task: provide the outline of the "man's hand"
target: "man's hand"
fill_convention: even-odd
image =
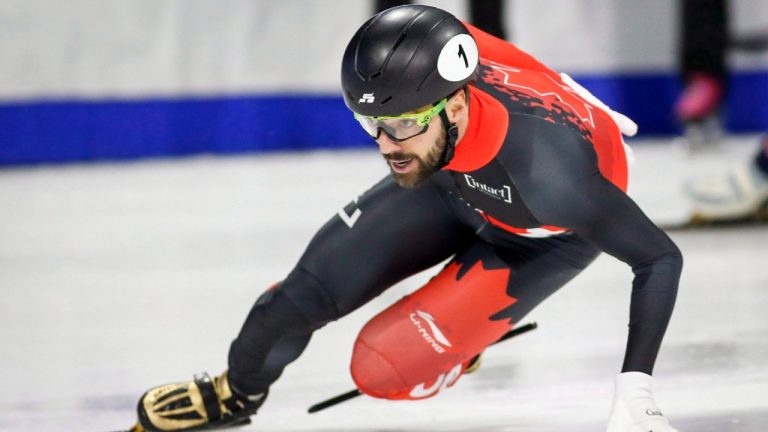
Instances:
[[[679,432],[670,425],[656,404],[652,391],[652,376],[639,372],[628,372],[620,374],[616,377],[614,398],[611,414],[606,432]]]

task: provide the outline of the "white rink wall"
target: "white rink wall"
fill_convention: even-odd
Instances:
[[[0,9],[0,167],[72,162],[128,160],[208,154],[235,154],[367,147],[373,144],[353,120],[339,93],[339,68],[345,46],[359,25],[373,13],[373,0],[71,0],[3,0]],[[568,73],[607,104],[638,122],[640,137],[675,136],[682,132],[672,109],[682,88],[677,70],[678,0],[507,0],[504,18],[509,39],[553,68]],[[768,50],[759,54],[732,54],[728,94],[722,110],[725,130],[731,134],[768,131]],[[758,31],[768,32],[768,0],[732,0],[732,26],[737,34]],[[468,19],[466,0],[422,1],[446,9]]]
[[[157,95],[262,92],[336,92],[338,85],[338,69],[345,44],[362,21],[372,13],[372,2],[357,0],[70,0],[5,0],[0,3],[0,100],[85,97],[139,97]],[[676,68],[677,2],[672,0],[567,0],[523,1],[508,1],[505,18],[512,40],[558,70],[576,73],[601,73],[621,71],[670,70]],[[737,32],[768,28],[768,3],[763,0],[733,0],[732,19]],[[461,0],[420,2],[445,8],[466,19],[466,3]],[[740,67],[759,67],[768,64],[765,55],[734,59]]]

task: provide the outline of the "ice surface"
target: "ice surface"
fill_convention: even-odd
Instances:
[[[257,295],[291,268],[314,231],[331,215],[387,172],[375,150],[220,158],[210,157],[132,163],[0,170],[0,341],[1,353],[0,431],[102,431],[126,428],[134,421],[135,401],[144,390],[157,384],[190,378],[197,371],[220,372],[225,366],[227,348]],[[483,432],[554,431],[582,432],[603,430],[612,395],[612,379],[620,367],[625,341],[631,273],[626,265],[605,255],[579,277],[527,317],[540,323],[540,329],[488,350],[482,368],[436,398],[420,402],[386,402],[363,397],[314,415],[305,414],[309,405],[353,387],[347,369],[354,337],[368,318],[425,281],[434,272],[426,272],[403,282],[354,314],[317,332],[305,355],[278,381],[255,424],[242,430],[265,431],[361,431],[372,432],[427,431]],[[656,366],[657,398],[663,410],[681,432],[764,432],[768,425],[768,226],[671,233],[687,259],[676,309]],[[655,220],[666,222],[678,220],[685,211],[678,194],[683,177],[720,171],[747,158],[755,148],[755,138],[731,138],[720,152],[692,158],[662,142],[637,142],[630,193]]]

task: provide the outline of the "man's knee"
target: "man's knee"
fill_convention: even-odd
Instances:
[[[296,267],[289,275],[274,291],[273,295],[281,297],[280,301],[289,303],[295,315],[300,316],[312,330],[318,329],[326,324],[339,318],[346,313],[341,309],[339,300],[334,297],[330,291],[327,284],[311,273],[301,268]]]
[[[371,396],[390,399],[420,399],[434,395],[443,387],[448,387],[459,378],[472,358],[498,339],[511,328],[509,320],[490,320],[491,316],[516,301],[505,293],[510,269],[485,270],[479,261],[466,268],[461,264],[453,262],[421,289],[396,303],[369,321],[361,332],[355,344],[351,367],[352,376],[360,390]]]

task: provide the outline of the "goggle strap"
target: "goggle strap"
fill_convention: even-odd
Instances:
[[[436,169],[440,169],[447,165],[454,158],[456,142],[458,137],[458,128],[455,123],[450,122],[446,113],[445,110],[441,110],[439,114],[446,133],[446,144],[440,159],[439,165]]]

